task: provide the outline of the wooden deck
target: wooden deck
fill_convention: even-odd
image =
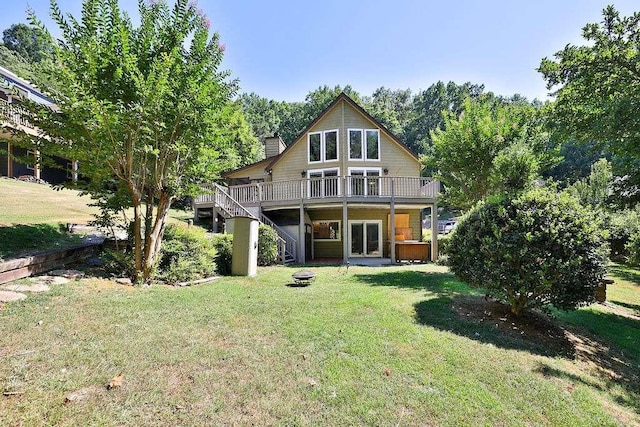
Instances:
[[[23,118],[24,110],[16,104],[9,103],[1,98],[0,100],[0,136],[7,139],[11,139],[12,133],[8,130],[2,128],[9,127],[23,131],[30,134],[35,135],[37,134],[37,130],[31,126],[29,122]]]
[[[306,205],[319,204],[317,205],[340,203],[344,201],[362,203],[429,204],[434,203],[439,191],[439,182],[431,178],[415,177],[383,177],[340,176],[334,177],[316,178],[258,183],[227,187],[226,190],[230,197],[245,207],[252,207],[259,206],[263,208],[275,207],[296,206],[302,202]],[[216,201],[214,186],[204,186],[205,193],[197,197],[195,203],[196,207],[213,205]]]

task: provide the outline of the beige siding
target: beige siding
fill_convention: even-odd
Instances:
[[[344,157],[344,167],[374,167],[389,170],[389,176],[420,176],[420,165],[418,161],[402,147],[395,142],[384,132],[380,129],[380,161],[348,161],[348,129],[378,129],[373,122],[370,121],[358,111],[345,102],[344,104],[344,145],[343,149]]]
[[[388,244],[390,237],[388,231],[389,227],[388,222],[388,216],[391,211],[387,208],[350,208],[348,211],[348,220],[378,220],[382,221],[382,237],[383,257],[390,257]],[[342,257],[343,241],[314,241],[314,256],[317,258],[330,257]],[[342,209],[320,209],[307,211],[312,221],[331,220],[341,220],[342,238],[347,238],[348,234],[347,230],[348,224],[342,224]],[[395,211],[398,214],[409,214],[409,222],[413,232],[413,236],[414,240],[421,240],[421,209],[400,209]]]
[[[348,129],[379,129],[375,124],[346,102],[342,101],[338,103],[317,123],[304,135],[291,146],[282,159],[277,162],[273,169],[272,177],[274,181],[296,179],[301,179],[301,171],[339,167],[341,176],[347,175],[349,167],[367,167],[385,169],[389,169],[389,176],[420,176],[420,162],[403,147],[399,145],[381,130],[380,135],[380,161],[348,161]],[[339,129],[339,161],[308,164],[308,133],[334,129]]]
[[[227,179],[236,178],[248,178],[251,180],[259,180],[261,179],[268,183],[271,179],[270,175],[266,173],[265,168],[268,164],[268,162],[260,162],[258,164],[244,168],[244,169],[231,172],[226,175]]]

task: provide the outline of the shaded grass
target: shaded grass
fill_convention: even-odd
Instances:
[[[463,296],[479,297],[441,268],[426,265],[378,268],[353,266],[347,271],[338,267],[313,267],[319,276],[311,286],[290,288],[292,267],[260,268],[258,278],[222,278],[212,284],[187,288],[153,287],[149,289],[122,287],[96,279],[79,281],[16,304],[7,304],[0,313],[0,390],[23,390],[24,394],[0,399],[0,424],[51,425],[274,425],[614,425],[639,421],[616,402],[615,396],[624,395],[625,388],[612,392],[574,360],[539,355],[529,351],[500,345],[499,337],[488,343],[462,330],[472,327],[451,314],[451,299]],[[64,405],[64,396],[83,387],[95,387],[89,399]],[[124,387],[108,391],[103,386],[118,372],[124,373]],[[583,382],[553,372],[572,374]]]
[[[0,179],[0,259],[53,249],[67,247],[80,242],[82,237],[64,232],[67,223],[78,224],[85,224],[94,219],[93,214],[99,211],[95,208],[87,205],[93,202],[88,196],[80,196],[78,191],[66,189],[60,190],[55,190],[49,186],[7,179]],[[169,223],[185,223],[193,217],[191,212],[171,209],[169,215]]]
[[[82,236],[67,233],[63,224],[35,224],[28,225],[0,226],[0,260],[32,253],[35,251],[43,251],[71,246],[82,242]]]

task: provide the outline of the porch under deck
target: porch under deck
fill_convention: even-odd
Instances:
[[[340,264],[352,263],[381,265],[386,258],[388,264],[403,258],[396,255],[396,242],[421,240],[421,218],[410,225],[397,225],[396,215],[409,215],[408,211],[418,212],[428,207],[433,215],[430,254],[410,259],[421,260],[437,259],[437,213],[437,198],[439,191],[439,183],[430,178],[418,177],[379,176],[373,177],[351,176],[335,176],[322,178],[307,178],[298,180],[266,182],[226,187],[215,185],[203,188],[204,192],[194,202],[195,209],[214,207],[222,207],[227,217],[240,216],[253,216],[272,225],[286,242],[289,251],[297,262],[317,262],[317,257],[343,255]],[[312,238],[312,221],[319,223],[337,223],[329,230],[335,230],[339,236]],[[406,228],[411,228],[414,235],[406,235],[402,232]],[[291,217],[283,221],[281,217],[284,211]],[[316,242],[324,246],[319,254]],[[341,248],[329,247],[340,244]],[[363,254],[363,258],[353,256]]]

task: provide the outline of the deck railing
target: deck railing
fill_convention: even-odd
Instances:
[[[439,182],[431,178],[415,177],[345,176],[332,176],[330,177],[268,182],[232,186],[228,188],[229,195],[241,205],[255,205],[265,202],[285,202],[303,199],[352,198],[366,198],[370,199],[395,197],[399,198],[420,199],[432,199],[436,197],[439,191]],[[205,199],[198,199],[198,202],[207,203]]]
[[[285,263],[288,259],[292,260],[296,260],[297,241],[263,214],[258,218],[228,194],[228,188],[222,186],[214,183],[213,185],[202,186],[204,193],[198,196],[196,203],[213,203],[222,210],[227,218],[242,216],[253,218],[273,228],[278,235],[278,252],[281,262]]]
[[[4,119],[13,125],[21,125],[27,127],[32,127],[27,120],[24,119],[24,109],[14,104],[8,102],[0,98],[0,121]]]

